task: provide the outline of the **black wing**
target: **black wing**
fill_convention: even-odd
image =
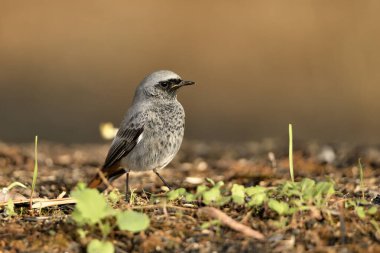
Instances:
[[[122,125],[117,134],[117,135],[112,143],[104,164],[102,169],[105,169],[113,166],[129,153],[135,146],[140,135],[143,133],[144,127],[143,125],[137,126],[131,124],[124,127],[122,123]]]

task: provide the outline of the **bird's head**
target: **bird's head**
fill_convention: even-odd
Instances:
[[[176,94],[178,89],[184,86],[195,84],[193,81],[187,81],[183,80],[179,75],[171,71],[167,70],[161,70],[152,73],[143,80],[138,88],[136,96],[141,97],[149,98],[172,99],[176,99]]]

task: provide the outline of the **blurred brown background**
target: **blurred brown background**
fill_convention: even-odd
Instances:
[[[187,112],[186,138],[228,141],[257,140],[267,137],[287,137],[287,123],[294,123],[295,134],[299,139],[364,143],[380,143],[379,97],[380,93],[380,1],[221,1],[215,2],[193,1],[0,1],[0,139],[6,141],[32,141],[35,133],[43,139],[66,142],[91,142],[100,140],[98,126],[100,122],[111,121],[118,124],[129,105],[136,86],[146,74],[159,69],[172,69],[184,78],[197,81],[197,86],[185,88],[178,94]]]

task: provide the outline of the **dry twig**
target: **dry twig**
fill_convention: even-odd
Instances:
[[[31,200],[33,204],[32,203],[32,208],[42,208],[51,206],[55,206],[67,204],[73,204],[77,201],[71,198],[62,198],[52,199],[36,198],[32,198]],[[31,201],[28,199],[24,199],[26,200],[20,200],[14,201],[14,204],[23,204],[28,203]],[[7,202],[0,202],[0,206],[4,206],[7,205]]]
[[[265,236],[261,233],[245,225],[234,220],[226,214],[223,212],[215,208],[211,207],[206,207],[199,209],[199,212],[218,220],[223,224],[229,227],[234,230],[242,233],[247,236],[260,240],[266,239],[265,238]]]
[[[32,208],[39,208],[37,209],[44,208],[53,206],[64,205],[71,204],[75,204],[76,202],[76,200],[72,198],[63,198],[59,199],[55,199],[44,201],[37,202],[32,205]]]
[[[130,208],[135,210],[138,209],[147,209],[164,208],[170,208],[185,211],[195,211],[199,209],[193,208],[189,208],[177,206],[171,205],[147,205],[145,206],[133,206]]]

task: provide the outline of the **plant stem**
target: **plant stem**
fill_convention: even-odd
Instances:
[[[289,124],[289,164],[290,174],[292,182],[294,182],[294,178],[293,161],[293,137],[292,128],[292,124]]]
[[[365,196],[364,193],[364,183],[363,176],[364,178],[363,173],[363,167],[361,162],[361,158],[359,158],[358,163],[359,167],[360,181],[360,186],[362,194],[362,195],[363,200]]]
[[[33,195],[35,188],[38,172],[38,159],[37,155],[38,136],[35,136],[35,158],[34,169],[32,185],[30,200],[30,209],[32,209],[32,201]]]

